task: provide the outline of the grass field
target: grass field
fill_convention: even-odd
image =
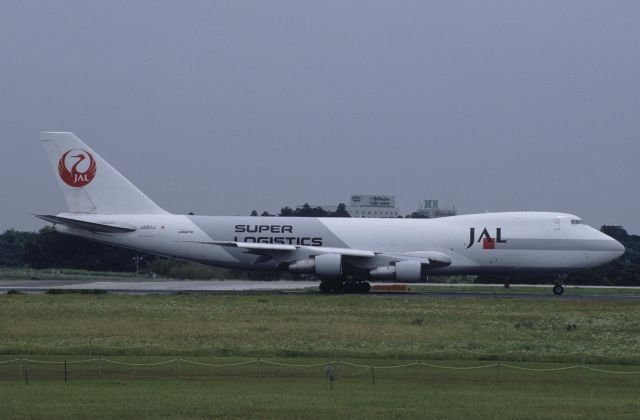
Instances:
[[[3,417],[24,418],[44,417],[53,418],[87,417],[108,418],[165,418],[228,417],[237,418],[256,417],[279,418],[485,418],[498,419],[533,418],[636,418],[640,409],[637,380],[601,377],[565,378],[549,375],[545,378],[506,373],[498,381],[495,372],[441,375],[426,371],[410,378],[399,376],[381,376],[373,386],[367,378],[337,380],[332,391],[321,378],[275,377],[236,377],[202,380],[91,380],[71,382],[34,381],[29,384],[0,382]]]
[[[640,302],[580,301],[485,298],[431,298],[404,296],[249,295],[203,295],[135,296],[99,294],[19,295],[0,295],[0,361],[21,357],[45,361],[94,359],[86,363],[68,364],[68,383],[64,383],[63,364],[13,363],[0,364],[0,417],[163,417],[186,418],[211,417],[298,417],[501,418],[636,418],[640,412],[640,374],[601,373],[581,367],[557,371],[534,371],[521,369],[562,368],[586,362],[588,367],[614,371],[640,371],[640,339]],[[338,378],[333,389],[329,389],[324,362],[332,362]],[[414,365],[418,360],[444,367],[488,367],[481,369],[457,370]],[[247,365],[222,367],[196,364],[248,362]],[[308,367],[271,365],[267,362],[309,365]],[[376,365],[374,386],[368,365]],[[337,358],[360,366],[352,366],[333,362]],[[154,366],[141,365],[161,361],[170,363]],[[391,369],[382,367],[406,364],[411,366]],[[25,385],[25,370],[30,382]]]
[[[28,385],[20,378],[24,374],[11,366],[12,373],[0,372],[0,404],[3,417],[22,418],[116,417],[131,418],[145,417],[162,418],[234,417],[305,418],[349,417],[354,418],[490,418],[494,419],[527,418],[636,418],[640,410],[640,401],[637,397],[640,384],[640,375],[614,375],[580,369],[556,371],[531,371],[492,366],[484,369],[451,370],[420,366],[391,369],[377,368],[373,378],[369,369],[335,364],[336,379],[331,390],[323,366],[293,367],[261,364],[216,368],[170,364],[151,367],[111,365],[104,364],[99,378],[95,361],[82,366],[72,365],[65,384],[61,365],[43,367],[30,364]],[[136,363],[162,360],[148,357],[117,357],[113,360]],[[471,367],[479,365],[477,361],[440,362],[441,366]],[[553,364],[516,364],[521,368],[559,368]],[[224,363],[228,358],[201,358],[191,358],[198,362]],[[313,364],[318,360],[295,359]],[[288,359],[279,359],[283,363],[292,362]],[[620,370],[609,366],[603,366],[607,369]]]
[[[21,268],[0,268],[0,280],[58,280],[81,281],[116,281],[120,280],[125,281],[130,281],[138,278],[146,280],[152,280],[152,276],[127,272],[111,272],[93,271],[77,269],[43,269]]]
[[[50,353],[67,354],[175,354],[178,348],[182,354],[228,354],[252,356],[341,356],[412,359],[443,358],[485,359],[499,354],[510,360],[633,363],[640,362],[640,302],[535,300],[476,298],[425,298],[405,296],[386,297],[353,295],[327,296],[317,294],[301,295],[203,295],[143,296],[66,294],[58,295],[0,295],[0,354]],[[619,355],[636,357],[615,358]]]

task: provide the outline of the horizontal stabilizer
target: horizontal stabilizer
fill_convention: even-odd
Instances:
[[[95,232],[112,233],[120,233],[136,231],[136,228],[131,226],[121,224],[111,223],[108,224],[89,222],[81,220],[51,215],[34,215],[39,218],[55,224],[59,224],[78,229]]]

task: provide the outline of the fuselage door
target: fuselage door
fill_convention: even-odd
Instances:
[[[554,230],[560,230],[560,220],[559,218],[555,218],[554,221]]]

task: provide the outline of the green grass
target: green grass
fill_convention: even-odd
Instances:
[[[284,356],[367,357],[382,359],[456,359],[553,361],[607,363],[640,363],[640,302],[540,300],[485,298],[420,298],[408,296],[389,297],[354,295],[328,296],[317,294],[289,295],[197,295],[143,296],[74,294],[52,295],[0,295],[0,354],[126,354]]]
[[[0,417],[16,418],[62,418],[85,417],[108,418],[209,418],[213,417],[322,418],[510,418],[638,418],[640,374],[616,374],[591,371],[583,367],[559,371],[536,371],[507,368],[505,363],[528,369],[555,368],[586,362],[589,366],[614,371],[640,371],[640,357],[617,358],[616,354],[640,354],[640,302],[466,298],[354,295],[332,296],[308,294],[130,296],[102,294],[0,295]],[[447,367],[491,366],[482,369],[454,370],[415,365],[385,370],[383,366],[410,364],[419,360]],[[48,361],[93,359],[67,365],[68,383],[64,384],[64,363],[1,362],[19,357]],[[331,390],[325,374],[325,362],[333,363],[338,378]],[[207,366],[186,363],[234,363],[258,359],[264,360],[240,366]],[[109,363],[114,362],[145,364],[167,360],[171,363],[152,366]],[[317,366],[276,366],[265,362],[297,364]],[[337,358],[364,366],[352,366],[333,361]],[[376,365],[374,386],[368,365]]]
[[[117,280],[130,281],[139,278],[149,281],[152,280],[152,276],[145,274],[136,275],[136,273],[126,272],[94,271],[75,269],[35,269],[24,267],[26,268],[0,268],[0,280],[52,280],[95,281],[100,280],[119,281]]]
[[[434,369],[423,366],[375,371],[375,386],[368,370],[337,366],[334,387],[330,389],[322,366],[310,368],[275,368],[253,366],[211,372],[208,377],[197,377],[183,371],[180,378],[172,366],[159,368],[167,370],[161,379],[148,378],[151,372],[138,367],[116,375],[103,372],[102,378],[90,377],[71,370],[68,383],[64,383],[61,371],[44,371],[47,377],[38,376],[38,369],[32,367],[28,386],[14,373],[15,378],[0,380],[2,416],[16,418],[122,417],[185,418],[219,417],[318,418],[338,417],[369,418],[477,418],[509,419],[514,418],[636,418],[640,408],[637,392],[640,382],[640,375],[610,375],[581,370],[554,372],[535,372],[493,367],[480,370],[455,371]]]

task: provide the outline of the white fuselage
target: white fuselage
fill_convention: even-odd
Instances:
[[[419,257],[430,252],[443,253],[452,260],[448,266],[429,269],[427,274],[507,274],[548,273],[561,274],[604,264],[620,256],[625,251],[620,243],[585,224],[577,217],[569,214],[540,212],[507,212],[456,216],[433,219],[379,219],[256,217],[158,215],[97,215],[65,213],[58,215],[96,223],[127,225],[136,231],[124,233],[97,233],[65,226],[57,227],[63,232],[146,252],[222,267],[250,270],[282,270],[282,262],[305,259],[318,247],[376,251],[375,257],[350,260],[353,265],[364,270],[368,270],[410,257]],[[274,245],[295,245],[297,249],[275,259],[257,259],[255,254],[242,249],[220,245],[222,241]]]
[[[409,282],[421,281],[430,274],[507,274],[546,273],[561,274],[605,264],[623,254],[624,248],[620,243],[583,223],[578,217],[569,214],[542,212],[514,212],[467,215],[430,219],[382,219],[196,216],[172,215],[155,203],[86,144],[70,132],[41,132],[40,137],[69,212],[56,215],[36,215],[42,219],[55,224],[59,231],[127,248],[216,266],[246,270],[285,271],[316,276],[322,279],[320,290],[324,292],[356,291],[365,292],[371,290],[367,279]],[[554,287],[554,293],[561,294],[564,288],[559,284]]]

